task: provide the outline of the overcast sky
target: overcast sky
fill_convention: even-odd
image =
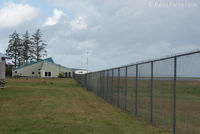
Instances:
[[[24,33],[27,29],[31,34],[38,28],[40,28],[44,34],[44,38],[48,44],[47,49],[48,53],[48,57],[52,57],[56,63],[69,67],[79,68],[81,64],[81,56],[83,57],[82,68],[86,68],[86,54],[88,51],[89,63],[89,70],[92,71],[136,62],[141,60],[165,56],[179,52],[200,48],[200,4],[199,0],[0,0],[0,52],[4,53],[8,45],[8,36],[14,32],[15,30],[20,33]]]

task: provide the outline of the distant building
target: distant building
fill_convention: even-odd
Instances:
[[[75,70],[75,74],[84,74],[88,73],[88,70],[82,70],[84,69],[80,70],[82,69],[78,70]]]
[[[73,77],[73,70],[69,68],[65,67],[55,63],[52,58],[46,58],[48,59],[41,60],[37,62],[32,61],[29,63],[23,66],[19,67],[15,69],[13,69],[12,74],[13,77],[29,77],[46,78],[57,78],[61,72],[64,76],[65,77],[69,77],[67,78]]]
[[[1,53],[0,54],[0,88],[4,88],[5,86],[5,59],[8,58],[9,58],[9,57]]]

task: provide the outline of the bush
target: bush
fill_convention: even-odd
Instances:
[[[65,77],[64,73],[59,73],[58,78],[65,78]]]

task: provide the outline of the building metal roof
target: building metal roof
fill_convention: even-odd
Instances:
[[[45,61],[52,63],[54,63],[55,64],[52,58],[50,57],[42,60],[36,61],[31,61],[28,63],[24,65],[14,69],[14,70],[19,69],[30,66],[37,63]]]
[[[53,57],[51,57],[38,61],[31,61],[28,63],[24,65],[14,69],[13,70],[21,69],[22,68],[30,66],[37,63],[43,62],[47,62],[55,65],[58,66],[71,70],[73,69],[68,68],[58,64],[56,64],[52,58]]]

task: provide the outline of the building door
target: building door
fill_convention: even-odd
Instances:
[[[65,77],[68,77],[68,73],[66,71],[65,73]]]
[[[48,72],[48,76],[51,77],[51,72]]]
[[[49,76],[48,75],[48,72],[45,72],[45,77]]]
[[[65,77],[67,78],[71,78],[71,72],[65,72]]]

